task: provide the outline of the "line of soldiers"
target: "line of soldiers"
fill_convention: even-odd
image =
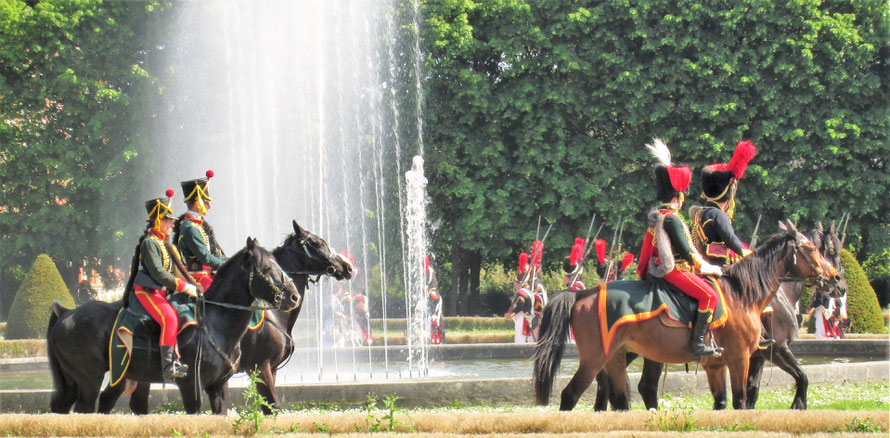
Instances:
[[[144,203],[148,216],[146,229],[140,238],[133,257],[130,276],[124,295],[124,306],[140,305],[161,326],[160,342],[162,375],[165,381],[186,376],[188,367],[180,362],[177,348],[178,316],[168,300],[175,293],[183,293],[195,297],[211,286],[216,271],[227,258],[216,239],[212,228],[204,217],[210,209],[211,199],[209,189],[209,181],[214,175],[212,170],[207,170],[205,177],[181,182],[187,212],[177,218],[173,215],[172,198],[175,193],[171,188],[167,190],[164,197],[154,198]]]

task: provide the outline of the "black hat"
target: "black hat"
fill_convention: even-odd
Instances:
[[[214,176],[213,170],[207,170],[204,178],[195,179],[181,182],[181,186],[183,190],[184,197],[184,202],[188,203],[197,196],[201,196],[202,200],[212,201],[209,191],[209,179]]]
[[[655,138],[652,145],[646,145],[650,152],[658,161],[654,170],[656,181],[656,200],[660,202],[669,202],[673,197],[685,192],[687,189],[691,180],[691,171],[688,166],[674,165],[671,161],[671,154],[666,144],[662,140]]]
[[[756,153],[756,147],[748,141],[742,141],[737,144],[734,154],[729,163],[717,163],[706,166],[702,169],[701,180],[703,193],[702,197],[711,201],[720,202],[726,201],[732,199],[734,190],[730,190],[733,181],[743,178],[748,163]]]
[[[147,221],[154,222],[156,228],[159,224],[161,219],[175,219],[171,205],[172,197],[175,193],[172,189],[167,189],[165,197],[155,198],[145,202],[145,208],[148,215]]]

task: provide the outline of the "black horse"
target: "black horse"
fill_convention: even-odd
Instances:
[[[770,304],[773,309],[773,313],[766,313],[761,316],[761,321],[768,334],[777,343],[765,350],[758,350],[753,353],[749,363],[749,371],[746,389],[748,405],[753,410],[759,394],[760,381],[765,361],[770,360],[795,379],[796,392],[790,409],[806,409],[806,394],[808,383],[806,375],[791,351],[789,344],[796,338],[799,327],[798,320],[795,314],[797,303],[805,287],[805,281],[785,279]],[[821,222],[817,222],[816,227],[806,235],[819,250],[824,259],[836,267],[840,275],[827,285],[817,287],[817,293],[826,293],[833,297],[842,296],[846,291],[847,287],[843,269],[840,263],[840,254],[842,243],[837,234],[836,224],[832,222],[827,234]],[[657,409],[658,399],[658,383],[663,370],[663,364],[644,358],[638,389],[647,409]],[[595,411],[604,411],[608,408],[609,383],[604,371],[597,375],[597,392],[594,407]],[[723,409],[726,405],[725,395],[722,399],[715,399],[714,409]],[[639,356],[633,353],[627,353],[627,365]]]
[[[300,313],[303,301],[293,310],[267,309],[264,323],[255,330],[248,330],[240,342],[241,353],[237,371],[249,373],[257,369],[262,382],[257,384],[257,391],[277,409],[280,405],[275,386],[277,370],[293,353],[294,347],[289,335]],[[325,240],[303,229],[297,222],[292,222],[294,233],[289,235],[282,244],[271,252],[284,271],[292,278],[301,296],[305,294],[311,276],[327,275],[339,280],[347,280],[353,277],[353,267],[345,257],[332,251]],[[137,414],[148,414],[149,385],[139,384],[130,397],[130,409]],[[271,415],[271,410],[263,406],[265,412]],[[114,388],[106,388],[102,393],[109,392]],[[107,409],[106,413],[114,406],[111,402]]]
[[[188,376],[176,380],[186,412],[199,413],[201,405],[201,389],[207,392],[214,413],[223,413],[222,401],[225,384],[235,370],[239,344],[249,324],[251,312],[229,306],[249,307],[256,297],[284,309],[296,308],[303,298],[294,284],[269,252],[258,245],[254,239],[248,237],[246,247],[234,255],[221,267],[213,284],[205,294],[206,299],[199,326],[187,326],[178,336],[181,358],[190,367]],[[47,332],[47,347],[54,388],[49,409],[55,413],[68,413],[72,407],[79,413],[95,413],[97,399],[103,378],[109,367],[109,343],[113,324],[123,302],[108,303],[92,301],[70,311],[54,304]],[[126,378],[141,382],[162,382],[159,352],[134,349]],[[108,412],[126,385],[117,385],[101,395],[100,409]],[[198,364],[199,350],[202,356]]]

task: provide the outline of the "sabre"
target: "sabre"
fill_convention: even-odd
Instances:
[[[605,276],[604,280],[607,282],[610,277],[610,273],[612,265],[612,261],[615,247],[616,239],[618,238],[619,232],[623,225],[622,218],[623,217],[619,216],[618,226],[616,228],[613,234],[613,239],[610,245],[608,257],[606,267]]]
[[[538,251],[536,250],[532,256],[532,266],[529,272],[532,274],[531,285],[531,293],[534,294],[536,289],[535,289],[537,281],[536,268],[537,267],[535,261]],[[550,223],[541,241],[542,245],[546,240],[552,227],[552,223]],[[525,280],[528,280],[527,276]]]
[[[521,289],[522,284],[528,281],[530,275],[535,268],[534,260],[537,253],[537,249],[531,254],[531,260],[532,266],[522,279],[517,286],[517,288],[514,292],[513,299],[518,295],[519,289]],[[544,243],[552,227],[552,222],[548,227],[543,238],[540,242]],[[532,293],[534,293],[534,289],[532,289]],[[532,283],[531,287],[535,286]],[[537,234],[536,239],[537,241]]]
[[[851,215],[848,213],[846,216],[846,220],[844,224],[841,241],[841,249],[843,249],[844,243],[846,236],[847,225],[849,224],[849,220]]]
[[[753,250],[756,246],[757,240],[757,236],[762,217],[762,214],[758,214],[758,219],[756,223],[755,228],[752,234],[752,236],[749,242],[749,249],[753,251]]]
[[[594,223],[596,218],[596,213],[594,213],[589,226],[586,236],[585,244],[589,249],[590,236],[592,229]],[[577,269],[569,284],[570,289],[577,279],[577,278],[580,273],[581,269]],[[579,266],[583,266],[583,261],[586,254],[582,251],[582,258],[578,262]]]

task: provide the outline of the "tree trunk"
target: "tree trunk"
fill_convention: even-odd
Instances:
[[[460,279],[461,253],[459,247],[456,245],[452,247],[451,258],[452,267],[451,274],[451,292],[446,297],[446,314],[450,316],[456,316],[457,314],[460,290]]]
[[[468,273],[469,277],[468,282],[468,298],[467,300],[472,311],[473,315],[466,315],[469,316],[478,316],[478,310],[482,308],[481,303],[480,291],[481,255],[477,252],[473,252],[469,258],[468,269]]]

